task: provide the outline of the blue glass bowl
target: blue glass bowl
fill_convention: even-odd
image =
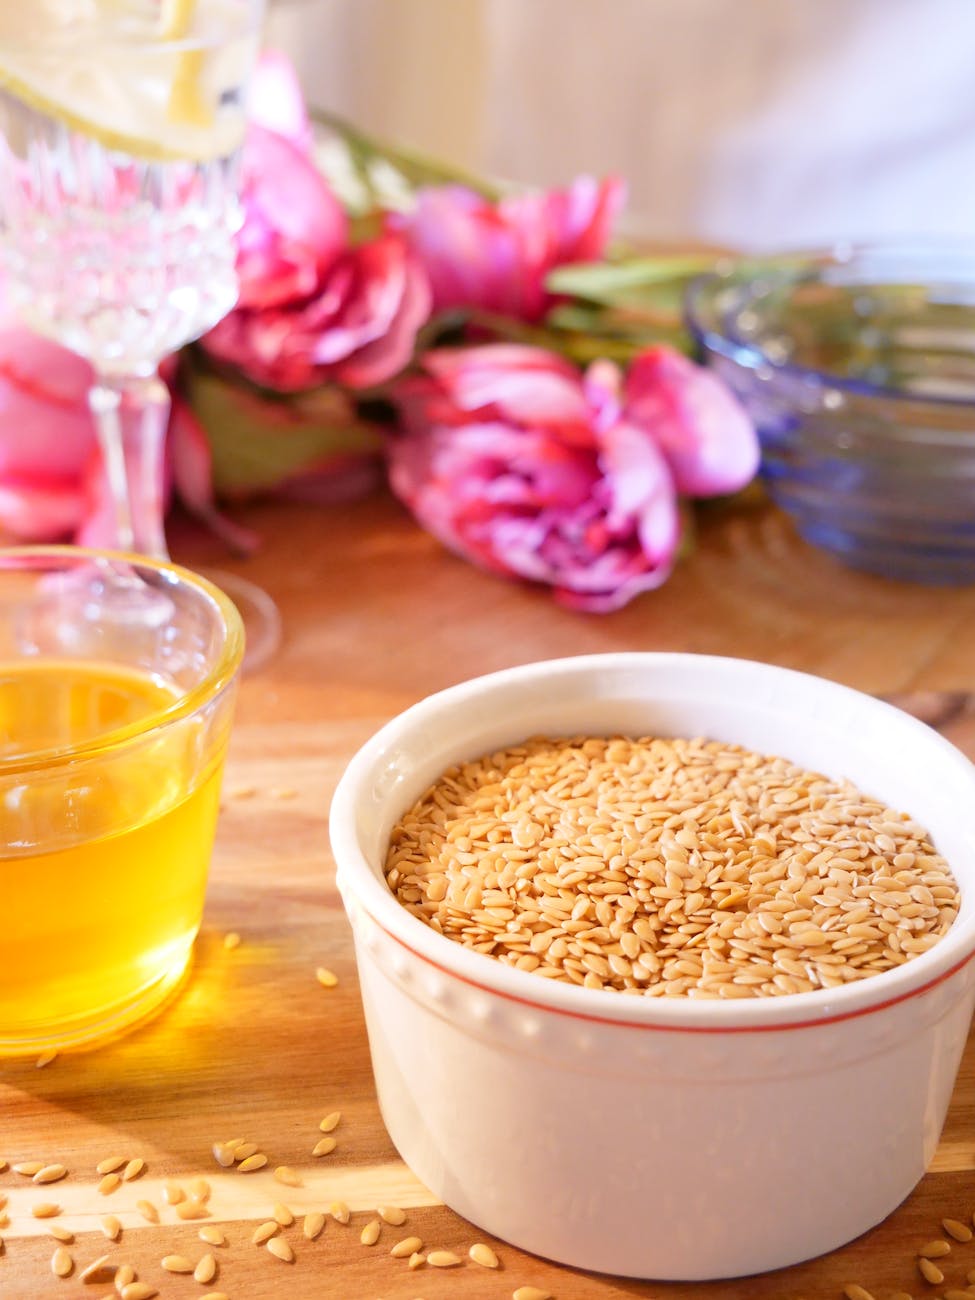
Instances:
[[[793,517],[801,536],[854,566],[897,579],[936,584],[975,583],[975,246],[859,246],[829,253],[736,262],[695,280],[687,289],[686,322],[703,356],[737,394],[755,421],[763,447],[763,474],[773,500]]]

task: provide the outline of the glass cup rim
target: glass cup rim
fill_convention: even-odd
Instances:
[[[200,681],[165,708],[153,710],[137,721],[112,729],[80,743],[51,747],[0,759],[0,777],[31,771],[46,770],[94,757],[106,751],[137,743],[194,714],[205,704],[219,695],[238,673],[244,652],[244,630],[241,616],[230,598],[216,586],[195,572],[170,561],[108,548],[84,547],[63,544],[0,546],[0,577],[7,567],[7,561],[51,561],[50,571],[58,571],[57,561],[79,562],[86,559],[121,563],[155,572],[209,600],[218,611],[225,635],[219,656]]]
[[[82,18],[50,31],[26,38],[7,40],[0,35],[5,56],[55,56],[61,59],[87,60],[92,57],[93,46],[103,53],[155,53],[172,54],[215,47],[218,43],[216,35],[208,31],[201,34],[189,33],[185,35],[155,37],[149,33],[130,32],[117,20],[108,24],[97,18]],[[253,35],[259,32],[267,5],[266,0],[237,0],[233,11],[240,15],[240,35]]]

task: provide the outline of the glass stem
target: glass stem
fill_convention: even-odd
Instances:
[[[156,558],[168,558],[164,529],[165,462],[165,438],[171,404],[169,390],[153,370],[143,375],[99,375],[89,394],[89,405],[95,419],[105,472],[115,512],[117,548]]]

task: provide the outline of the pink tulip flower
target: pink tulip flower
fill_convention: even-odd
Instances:
[[[582,175],[567,188],[508,196],[493,204],[461,185],[421,189],[414,212],[397,220],[424,265],[433,290],[434,309],[474,308],[527,321],[540,320],[554,300],[544,286],[550,270],[564,264],[597,260],[603,256],[613,222],[625,200],[625,187],[617,177],[601,181]]]
[[[428,352],[423,361],[424,373],[399,385],[403,427],[389,448],[391,486],[424,526],[457,554],[496,572],[549,584],[562,603],[581,610],[616,610],[641,592],[659,586],[671,572],[680,538],[679,484],[692,484],[694,492],[730,492],[746,484],[758,466],[757,438],[735,399],[710,375],[664,348],[647,349],[625,377],[612,362],[595,362],[583,375],[567,362],[542,350],[511,345]],[[658,410],[651,400],[656,374]]]

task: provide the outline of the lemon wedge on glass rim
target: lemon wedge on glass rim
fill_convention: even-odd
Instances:
[[[252,61],[258,34],[245,5],[228,0],[115,0],[0,0],[0,88],[29,108],[110,149],[145,160],[203,162],[229,155],[240,145],[244,131],[243,87]]]

